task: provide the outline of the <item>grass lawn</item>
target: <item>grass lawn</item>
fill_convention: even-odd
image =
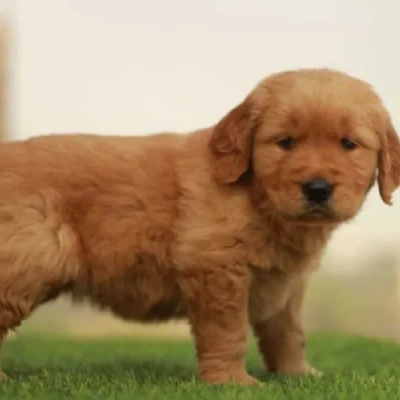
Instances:
[[[280,378],[264,375],[256,349],[251,345],[248,360],[249,371],[267,383],[262,387],[245,388],[236,386],[226,387],[212,387],[197,382],[195,378],[195,359],[191,342],[115,339],[102,339],[80,340],[23,336],[9,340],[4,347],[3,364],[11,380],[0,385],[0,399],[78,399],[95,399],[99,400],[116,399],[172,399],[177,400],[202,399],[206,400],[229,399],[264,400],[283,399],[307,400],[350,399],[400,399],[400,347],[394,344],[365,339],[333,335],[320,335],[309,338],[308,353],[312,364],[326,373],[323,378]]]

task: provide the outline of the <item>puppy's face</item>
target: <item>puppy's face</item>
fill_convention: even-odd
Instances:
[[[252,176],[252,192],[259,206],[266,212],[279,215],[300,223],[312,223],[343,222],[355,216],[375,180],[377,172],[381,196],[386,203],[390,203],[391,192],[400,184],[400,144],[389,117],[378,97],[366,83],[335,71],[321,69],[287,72],[271,76],[265,80],[238,106],[229,113],[216,127],[210,142],[214,174],[221,183],[232,184],[249,170]]]

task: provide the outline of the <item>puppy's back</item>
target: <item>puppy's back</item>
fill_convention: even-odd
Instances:
[[[9,327],[13,327],[21,317],[52,296],[85,274],[100,282],[112,275],[124,274],[127,267],[136,262],[139,255],[154,254],[157,264],[168,263],[170,255],[171,229],[177,214],[177,201],[179,190],[175,167],[185,136],[167,134],[144,137],[113,137],[89,135],[65,135],[45,136],[19,142],[0,144],[0,261],[0,297],[14,311],[9,313],[9,317],[0,315],[0,319]]]

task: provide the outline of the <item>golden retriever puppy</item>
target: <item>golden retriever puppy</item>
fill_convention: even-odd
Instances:
[[[82,135],[45,136],[0,145],[0,330],[3,339],[8,330],[16,327],[40,305],[66,292],[76,300],[85,299],[126,319],[146,322],[188,317],[193,331],[201,380],[212,383],[238,382],[247,385],[256,381],[246,372],[244,363],[249,326],[253,327],[267,370],[284,374],[313,374],[317,372],[307,363],[303,349],[304,338],[300,318],[301,305],[309,274],[316,266],[333,230],[356,215],[376,178],[383,201],[390,205],[392,192],[400,185],[400,144],[387,111],[369,85],[345,74],[327,69],[305,69],[275,74],[262,81],[245,99],[214,126],[185,135],[165,134],[137,137]]]

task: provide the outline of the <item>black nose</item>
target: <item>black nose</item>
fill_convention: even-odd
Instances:
[[[307,201],[319,204],[326,202],[331,196],[333,192],[333,185],[324,179],[312,179],[307,181],[302,184],[302,190],[305,197]]]

